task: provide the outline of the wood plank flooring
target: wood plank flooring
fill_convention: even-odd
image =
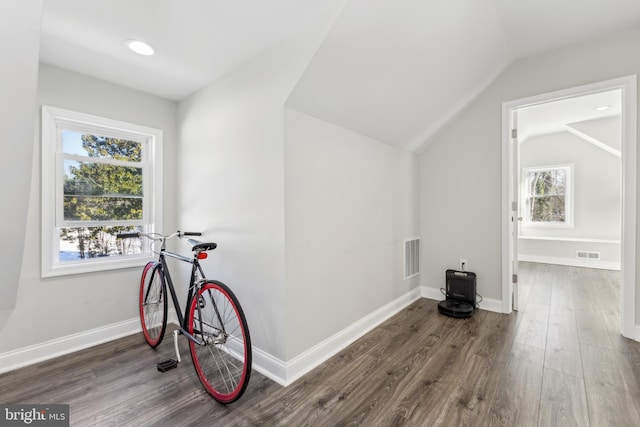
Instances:
[[[70,355],[0,375],[0,403],[70,403],[71,426],[404,426],[605,426],[640,426],[640,343],[619,336],[619,274],[611,271],[521,263],[520,312],[508,316],[479,310],[471,319],[452,319],[437,313],[437,301],[419,300],[287,388],[283,388],[254,371],[247,393],[238,402],[224,407],[205,394],[195,374],[183,339],[183,362],[178,368],[159,374],[154,364],[172,356],[172,341],[169,335],[156,351],[149,348],[138,334]]]

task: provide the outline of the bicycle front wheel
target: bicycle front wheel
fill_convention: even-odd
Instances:
[[[143,334],[147,343],[154,348],[158,346],[161,342],[165,332],[167,321],[167,307],[166,288],[161,264],[154,262],[148,262],[144,268],[140,282],[139,311]]]
[[[190,303],[188,322],[189,332],[199,343],[189,340],[192,359],[197,374],[204,387],[213,398],[222,403],[230,403],[241,397],[247,386],[250,378],[252,358],[250,336],[243,310],[233,292],[223,283],[216,281],[206,281],[194,296]]]

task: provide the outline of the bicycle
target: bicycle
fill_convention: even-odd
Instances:
[[[172,300],[180,326],[173,334],[176,358],[158,364],[158,369],[163,371],[177,366],[181,361],[178,345],[178,334],[184,335],[188,339],[191,357],[197,374],[206,391],[217,401],[225,404],[233,402],[240,398],[247,388],[251,373],[252,355],[249,331],[244,313],[236,297],[229,287],[219,281],[206,279],[199,261],[207,258],[207,252],[217,248],[216,243],[187,240],[192,246],[193,258],[166,251],[166,240],[176,237],[198,236],[202,233],[178,231],[169,235],[137,232],[119,233],[116,237],[121,239],[146,237],[151,240],[152,251],[158,254],[158,260],[148,262],[143,269],[140,284],[139,311],[144,339],[154,349],[162,342],[167,326],[168,294]],[[169,256],[192,265],[186,305],[183,315],[165,257]],[[156,251],[153,247],[158,241],[161,247]]]

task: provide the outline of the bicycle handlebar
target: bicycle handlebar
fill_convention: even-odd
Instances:
[[[133,233],[120,233],[116,234],[116,238],[120,239],[123,238],[134,238],[142,236],[140,232],[135,232]]]
[[[148,237],[153,238],[154,236],[139,232],[132,232],[128,233],[120,233],[116,234],[116,238],[120,239],[121,238],[138,238],[144,236]],[[181,238],[184,236],[200,236],[203,234],[200,232],[184,232],[178,231],[170,235],[165,236],[161,236],[163,239],[167,239],[171,237],[177,236]],[[161,235],[155,235],[159,237]]]

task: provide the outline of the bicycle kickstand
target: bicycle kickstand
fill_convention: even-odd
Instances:
[[[181,359],[178,346],[178,336],[180,333],[180,331],[178,330],[174,330],[173,334],[174,340],[174,344],[176,355],[176,359],[179,364],[181,361]]]

